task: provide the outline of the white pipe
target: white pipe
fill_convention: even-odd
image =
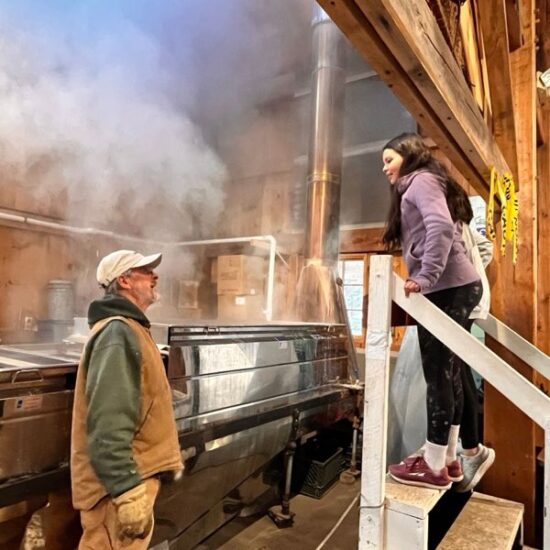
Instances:
[[[269,234],[266,238],[270,244],[269,260],[268,271],[268,280],[266,302],[266,309],[265,314],[268,321],[272,319],[273,312],[272,308],[273,300],[274,285],[275,269],[275,263],[276,241],[274,237]]]
[[[25,218],[24,216],[0,212],[0,217],[1,219],[5,219],[9,221],[24,223],[25,222]]]
[[[8,213],[4,211],[0,211],[0,220],[3,220],[31,225],[32,226],[41,227],[54,230],[83,235],[99,235],[115,239],[159,245],[164,245],[164,242],[117,234],[113,232],[89,227],[82,227],[72,226],[50,221],[33,218],[29,216]]]
[[[169,243],[117,234],[113,232],[94,228],[88,228],[72,226],[50,221],[42,220],[19,214],[11,214],[0,210],[0,219],[61,231],[83,235],[99,235],[115,239],[156,245],[161,246],[196,246],[213,244],[234,243],[260,241],[265,241],[269,243],[269,257],[267,291],[264,313],[268,322],[272,319],[273,311],[273,304],[276,248],[276,239],[271,235],[267,235],[213,239],[189,241],[180,241],[173,243]]]

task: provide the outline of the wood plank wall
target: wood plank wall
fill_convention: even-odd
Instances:
[[[70,279],[72,271],[69,249],[69,239],[64,235],[59,235],[23,228],[17,228],[0,224],[0,304],[0,338],[3,343],[32,340],[35,335],[24,331],[24,317],[31,317],[37,320],[47,319],[47,284],[52,279]]]
[[[34,335],[23,330],[25,316],[40,320],[47,318],[47,285],[50,280],[70,278],[71,264],[69,252],[69,239],[63,235],[58,235],[28,227],[14,225],[0,220],[0,310],[0,338],[3,343],[32,339]],[[0,209],[6,209],[58,221],[63,219],[67,204],[67,197],[65,189],[61,188],[46,191],[33,181],[32,174],[27,178],[12,177],[8,174],[2,174],[0,188]]]
[[[516,121],[518,161],[520,217],[519,223],[520,231],[518,265],[512,266],[510,246],[505,257],[498,253],[490,269],[493,278],[492,295],[492,313],[528,340],[535,343],[535,334],[537,274],[536,202],[537,190],[536,169],[535,45],[534,40],[534,0],[521,0],[524,46],[511,53],[512,80]],[[525,539],[528,544],[535,544],[535,505],[537,433],[534,423],[491,387],[486,384],[485,399],[485,439],[496,451],[497,460],[483,481],[483,489],[494,495],[523,502],[525,506]],[[491,340],[488,345],[531,381],[535,381],[533,371]]]
[[[547,253],[542,252],[550,250],[550,138],[548,132],[550,128],[550,98],[546,98],[541,107],[541,122],[547,130],[546,139],[538,148],[537,202],[538,238],[538,287],[537,291],[538,303],[538,311],[536,329],[536,342],[538,347],[546,353],[550,355],[550,263]],[[547,380],[541,381],[546,391],[550,392],[550,387]]]

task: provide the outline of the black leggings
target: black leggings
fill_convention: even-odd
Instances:
[[[460,435],[463,448],[468,449],[476,448],[480,442],[479,436],[478,421],[479,410],[478,391],[470,366],[457,357],[460,367],[463,395],[463,409],[462,418],[460,424]],[[466,330],[470,332],[474,321],[472,319],[468,319],[465,326]]]
[[[427,386],[427,438],[430,442],[441,445],[447,445],[450,426],[461,424],[463,414],[464,398],[461,370],[464,370],[460,359],[423,327],[419,324],[418,331],[423,370]],[[482,292],[482,282],[478,281],[463,286],[441,290],[424,295],[435,305],[455,321],[465,328],[469,325],[469,316],[473,309],[479,302]],[[472,418],[469,422],[475,422],[475,430],[477,435],[477,418]]]

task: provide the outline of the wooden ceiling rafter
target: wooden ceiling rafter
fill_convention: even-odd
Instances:
[[[518,0],[505,0],[506,21],[508,34],[509,50],[510,52],[514,51],[523,45],[523,39],[521,30],[522,26],[519,7],[518,4]]]
[[[407,0],[319,0],[317,1],[348,37],[357,49],[393,91],[401,102],[433,138],[451,161],[464,175],[469,182],[482,196],[487,197],[490,167],[494,165],[499,172],[509,171],[508,166],[482,116],[463,76],[427,4],[420,2],[411,3]]]
[[[432,136],[438,139],[442,149],[460,169],[472,186],[482,195],[486,195],[488,191],[484,182],[480,179],[479,174],[468,158],[458,146],[453,146],[453,139],[445,126],[439,118],[432,110],[428,102],[418,94],[414,85],[407,74],[395,59],[384,43],[376,34],[355,4],[353,0],[343,0],[337,3],[330,1],[330,6],[324,4],[324,0],[318,0],[320,4],[362,54],[417,121]],[[367,56],[364,51],[370,52]]]
[[[546,105],[550,103],[550,99],[541,100],[540,95],[537,94],[536,102],[537,102],[536,108],[537,110],[536,118],[537,128],[537,147],[540,147],[544,145],[548,142],[549,136],[548,118],[544,116],[544,112],[545,108],[547,109]]]
[[[489,94],[485,76],[486,72],[484,60],[483,45],[480,39],[479,27],[477,14],[475,10],[475,5],[471,2],[466,2],[462,7],[460,11],[460,31],[461,31],[468,81],[473,95],[483,115],[486,123],[489,119],[491,111]]]
[[[483,0],[477,4],[486,61],[486,67],[488,75],[492,114],[491,120],[492,132],[510,168],[516,182],[518,182],[518,166],[513,96],[513,85],[511,72],[510,51],[508,36],[507,13],[507,0]]]
[[[537,48],[537,69],[543,72],[550,68],[550,0],[536,0],[536,29],[538,41]]]

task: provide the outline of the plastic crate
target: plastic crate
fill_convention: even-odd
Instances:
[[[299,493],[318,499],[321,498],[337,479],[344,468],[343,448],[337,448],[326,460],[322,461],[310,459],[305,480]]]

